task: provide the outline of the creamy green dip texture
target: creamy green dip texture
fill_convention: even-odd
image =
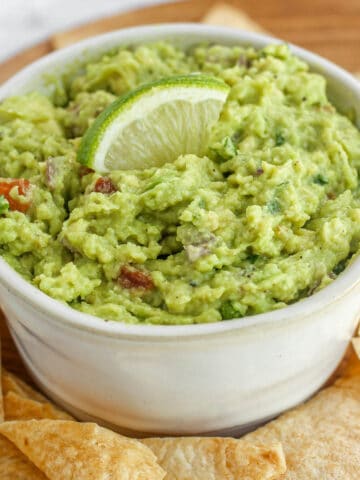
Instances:
[[[7,99],[0,106],[0,255],[26,279],[47,294],[77,309],[106,319],[132,323],[179,324],[214,322],[277,309],[310,295],[335,279],[359,248],[360,230],[359,172],[360,164],[360,133],[350,120],[336,111],[327,98],[325,78],[309,71],[308,66],[291,54],[286,46],[269,46],[259,52],[251,48],[198,45],[185,52],[166,42],[126,49],[121,48],[88,65],[77,77],[57,81],[54,98],[49,99],[37,93]],[[114,171],[105,177],[76,163],[76,152],[82,136],[98,114],[120,95],[144,83],[169,76],[201,71],[219,77],[231,86],[230,95],[212,135],[206,156],[185,155],[162,167],[139,171]],[[30,184],[26,197],[16,185],[10,190],[11,206],[1,194],[1,184],[15,178],[28,179]]]

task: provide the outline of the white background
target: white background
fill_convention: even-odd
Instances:
[[[170,0],[0,0],[0,62],[25,47],[40,41],[52,33],[94,19],[131,9],[156,3],[163,3]]]

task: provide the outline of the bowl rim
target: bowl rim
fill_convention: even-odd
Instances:
[[[360,259],[358,255],[339,277],[319,292],[280,309],[245,317],[220,322],[184,325],[129,324],[117,321],[111,321],[78,311],[46,294],[21,277],[4,259],[0,257],[0,285],[34,309],[46,315],[49,322],[58,322],[71,328],[106,337],[151,340],[168,340],[180,337],[194,337],[214,335],[250,327],[260,327],[266,324],[277,324],[302,319],[329,307],[332,303],[344,296],[360,282]],[[191,35],[197,38],[199,42],[206,39],[212,41],[217,37],[219,42],[246,44],[259,48],[270,43],[287,43],[294,54],[332,76],[360,99],[360,83],[349,73],[338,66],[316,54],[274,37],[230,28],[187,23],[169,23],[165,24],[144,25],[122,29],[95,36],[49,54],[25,67],[4,83],[0,88],[0,97],[4,98],[27,78],[46,72],[46,67],[56,60],[63,65],[77,58],[94,47],[101,51],[107,43],[140,43],[136,38],[141,36],[141,43],[171,36],[178,39]]]

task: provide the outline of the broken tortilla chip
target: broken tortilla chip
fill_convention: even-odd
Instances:
[[[0,422],[3,422],[4,420],[4,403],[2,390],[1,386],[1,382],[0,384]]]
[[[14,420],[49,419],[70,420],[73,418],[66,413],[60,410],[49,402],[40,402],[19,396],[19,395],[13,392],[9,392],[3,397],[4,404],[5,420],[8,421]]]
[[[152,438],[141,440],[145,445],[151,448],[157,457],[160,464],[167,473],[165,480],[240,480],[244,479],[253,480],[269,480],[278,478],[287,469],[281,444],[277,444],[269,447],[250,444],[232,438],[188,437],[180,437],[178,438]]]
[[[3,391],[1,383],[0,384],[0,422],[3,422],[4,420],[4,413],[3,396]],[[0,370],[1,368],[1,355],[0,357]],[[1,349],[1,338],[0,340],[0,351]],[[1,310],[0,312],[1,314]]]
[[[287,472],[282,478],[286,480],[333,480],[337,479],[358,480],[360,468],[360,363],[353,353],[344,371],[343,376],[332,386],[323,390],[308,402],[284,414],[276,420],[243,437],[246,441],[268,443],[281,442],[285,453],[287,465]]]
[[[18,420],[43,419],[58,419],[69,420],[73,419],[72,417],[51,403],[41,394],[37,392],[28,385],[13,374],[3,370],[2,375],[4,413],[5,421]]]
[[[266,33],[262,26],[257,23],[253,20],[241,9],[223,2],[218,2],[210,8],[206,15],[202,20],[202,23],[213,25],[223,25],[229,27],[233,27],[252,32]]]
[[[360,360],[360,337],[356,337],[352,339],[352,343],[356,354]]]
[[[71,421],[55,420],[31,420],[29,421],[21,421],[5,422],[0,425],[0,433],[6,437],[47,476],[49,480],[143,480],[162,480],[166,473],[158,464],[155,456],[151,450],[137,440],[127,438],[92,423],[80,423]]]
[[[1,435],[0,436],[0,476],[1,480],[48,480],[46,476],[28,460],[26,456],[17,449],[11,442]]]
[[[40,393],[35,390],[30,386],[14,374],[9,372],[3,368],[1,380],[3,393],[4,395],[9,392],[13,392],[24,398],[29,398],[41,402],[47,402],[47,399]]]

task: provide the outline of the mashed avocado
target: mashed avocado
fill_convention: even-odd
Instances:
[[[0,106],[0,253],[20,274],[47,294],[79,310],[107,319],[132,323],[185,324],[219,321],[278,309],[309,295],[333,281],[359,249],[360,229],[360,207],[358,173],[360,166],[360,133],[348,118],[338,113],[326,97],[326,79],[309,71],[308,66],[291,54],[286,46],[269,46],[258,52],[251,48],[198,45],[185,52],[167,43],[158,43],[127,49],[121,48],[88,65],[74,78],[57,81],[56,95],[49,99],[37,93],[7,99]],[[77,164],[76,153],[81,137],[98,114],[118,96],[144,83],[172,75],[202,72],[220,77],[231,86],[231,92],[211,139],[206,156],[185,155],[162,167],[139,171],[115,171],[105,177]]]

